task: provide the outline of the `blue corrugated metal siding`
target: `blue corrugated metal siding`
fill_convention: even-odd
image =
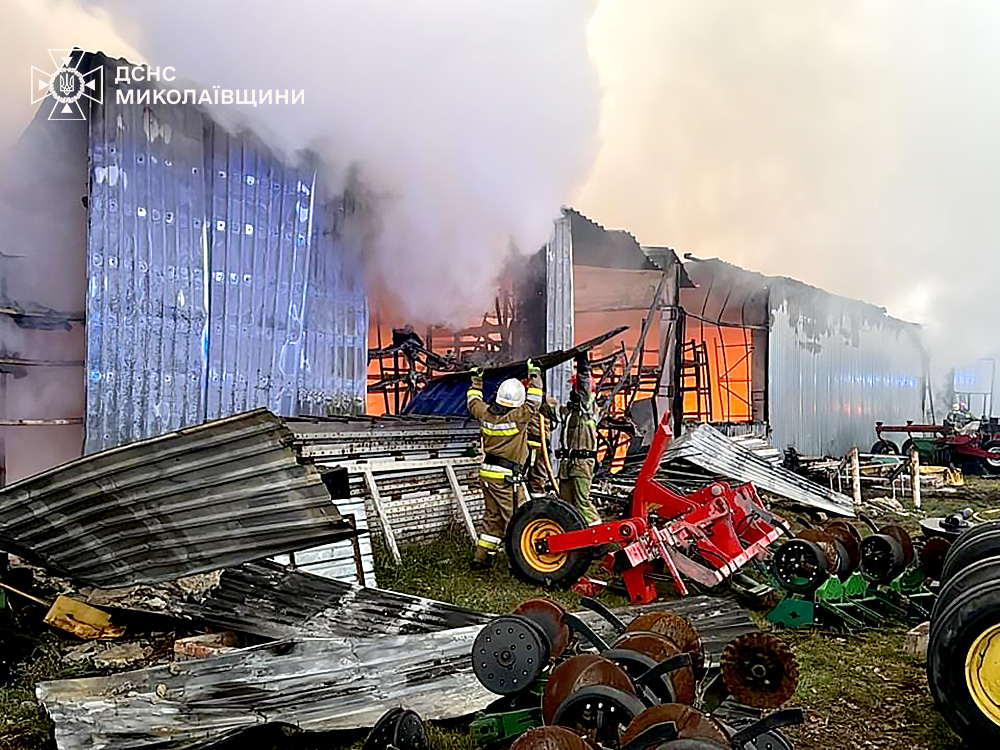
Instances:
[[[283,165],[249,134],[231,135],[191,105],[118,103],[114,83],[114,61],[105,60],[104,104],[92,112],[90,139],[91,190],[89,199],[86,450],[90,452],[262,406],[280,415],[358,414],[363,410],[367,343],[367,306],[360,253],[352,246],[346,226],[354,216],[339,199],[330,202],[317,185],[315,169]]]
[[[855,445],[866,451],[875,440],[874,427],[876,421],[899,422],[922,419],[926,354],[922,346],[920,327],[887,317],[878,308],[826,294],[801,285],[794,286],[778,282],[771,285],[771,317],[768,350],[769,421],[772,431],[772,445],[782,450],[790,445],[806,455],[842,455]]]

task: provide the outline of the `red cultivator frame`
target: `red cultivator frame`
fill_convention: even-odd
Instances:
[[[515,572],[532,583],[571,585],[582,575],[597,549],[611,544],[618,547],[605,555],[604,566],[609,573],[620,573],[632,602],[647,603],[656,598],[655,578],[668,574],[681,594],[688,594],[682,575],[708,588],[718,584],[765,551],[782,533],[787,524],[765,509],[752,484],[734,486],[718,481],[690,494],[681,495],[655,479],[670,436],[668,415],[659,426],[635,486],[628,518],[586,527],[571,508],[558,500],[536,500],[518,510],[508,527],[507,551]]]

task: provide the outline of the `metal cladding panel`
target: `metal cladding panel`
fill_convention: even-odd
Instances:
[[[866,449],[874,440],[875,421],[898,422],[922,419],[927,357],[919,327],[886,316],[880,308],[837,297],[800,284],[778,283],[771,286],[771,321],[768,348],[768,403],[773,445],[781,451],[790,446],[805,455],[844,455],[853,445]]]
[[[546,351],[569,350],[574,344],[574,316],[575,308],[573,286],[573,250],[572,227],[570,216],[565,212],[555,222],[553,234],[545,248],[546,270]],[[569,396],[569,380],[573,366],[571,361],[552,368],[546,375],[546,393],[561,403],[565,403]]]
[[[262,410],[172,433],[91,455],[0,490],[0,548],[22,555],[69,578],[107,588],[166,581],[349,537],[354,532],[337,510],[318,469],[299,463],[290,433],[275,416]]]
[[[90,192],[88,204],[87,376],[86,449],[90,452],[200,422],[204,416],[201,401],[208,302],[205,284],[205,185],[201,172],[205,123],[201,114],[189,107],[165,106],[154,108],[116,104],[113,69],[105,63],[105,105],[92,111],[90,135]]]
[[[188,598],[177,605],[176,612],[214,625],[268,638],[397,635],[430,632],[487,623],[490,616],[434,600],[337,581],[267,562],[251,563],[223,571],[218,584],[202,597]]]
[[[728,437],[709,425],[703,424],[670,442],[663,454],[660,465],[668,468],[672,461],[686,461],[719,477],[752,483],[760,489],[802,504],[840,515],[854,516],[852,499],[807,479],[771,462],[766,453],[755,451]]]
[[[229,134],[195,106],[117,101],[113,61],[93,55],[105,65],[104,105],[94,108],[90,134],[91,185],[88,216],[87,383],[86,451],[91,452],[263,406],[278,415],[358,413],[363,409],[367,347],[367,305],[361,253],[352,204],[323,194],[311,165],[286,166],[249,133]]]

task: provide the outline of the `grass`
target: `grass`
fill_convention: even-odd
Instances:
[[[76,676],[82,669],[67,664],[62,660],[60,638],[53,633],[39,633],[33,651],[15,667],[9,681],[0,688],[0,750],[40,750],[54,747],[51,722],[35,696],[35,686],[38,682]],[[0,647],[7,648],[10,644],[3,642]]]
[[[807,720],[804,726],[785,730],[798,750],[852,746],[894,749],[955,750],[963,746],[935,710],[928,692],[923,664],[905,653],[903,646],[906,630],[887,627],[855,634],[820,632],[814,630],[786,631],[781,635],[793,645],[800,666],[800,678],[794,702],[806,710]]]

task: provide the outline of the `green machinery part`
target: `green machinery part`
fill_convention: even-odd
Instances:
[[[470,730],[473,741],[480,746],[484,746],[508,741],[516,738],[528,730],[542,725],[542,715],[540,706],[531,708],[499,713],[482,713],[477,715],[470,725]]]
[[[854,628],[882,625],[893,620],[914,620],[920,622],[928,619],[935,595],[927,589],[927,579],[922,570],[915,568],[904,572],[887,586],[873,585],[857,572],[842,582],[835,578],[828,579],[808,598],[798,595],[788,595],[766,616],[770,623],[787,627],[802,627],[819,623],[843,625]]]

